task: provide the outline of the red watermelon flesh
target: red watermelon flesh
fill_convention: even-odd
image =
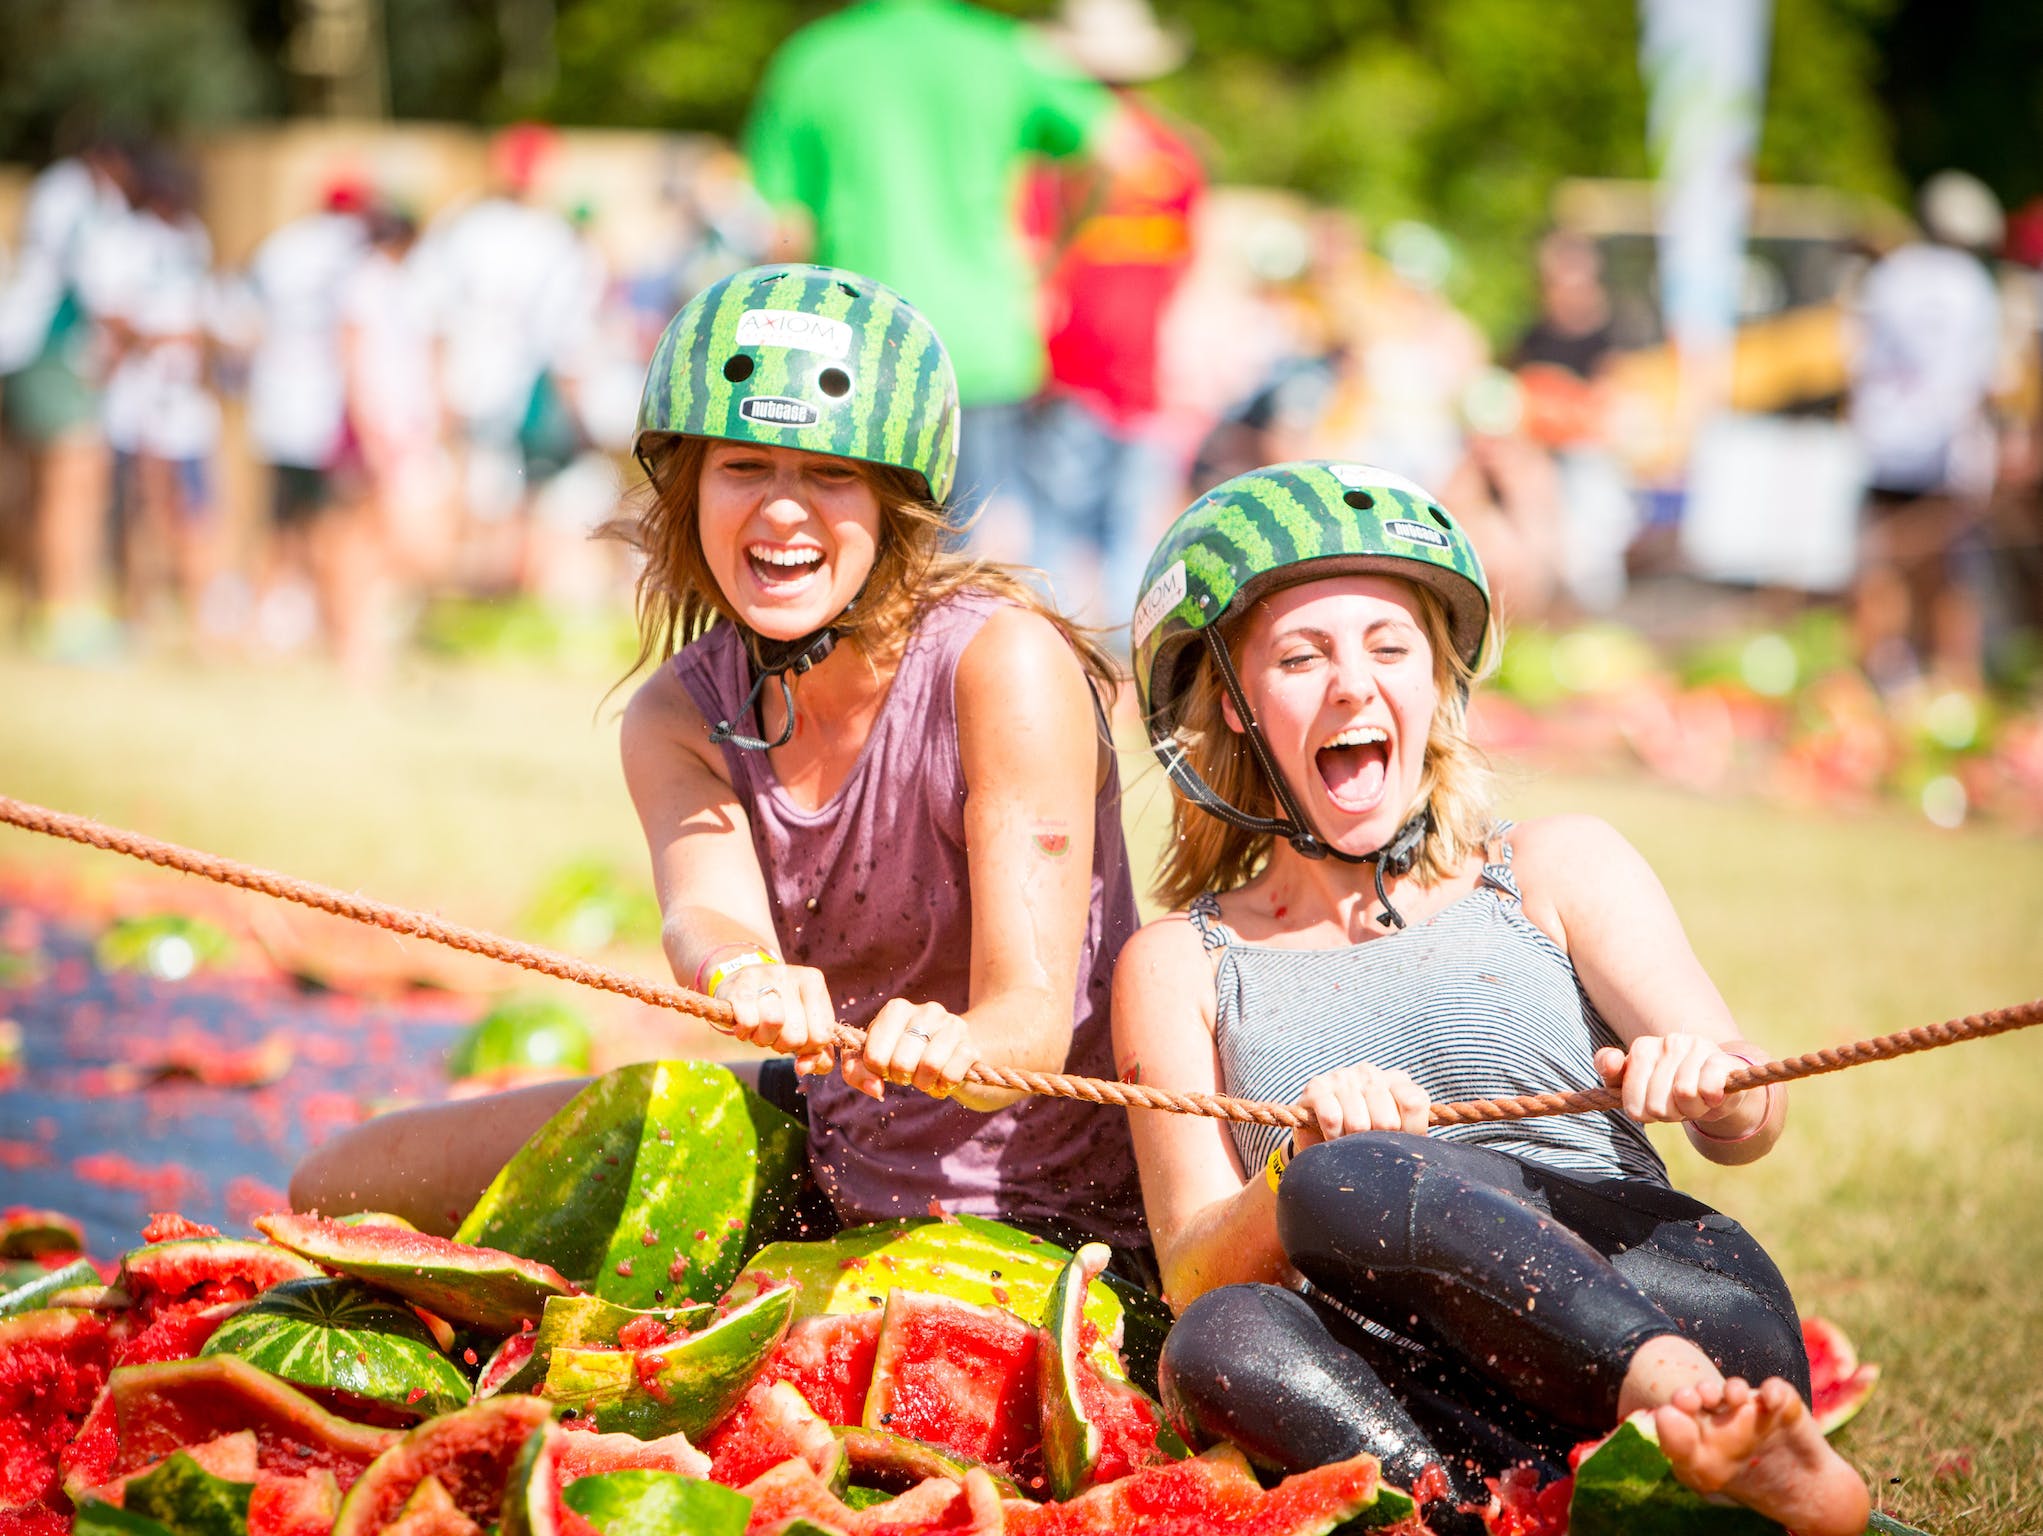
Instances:
[[[800,1518],[829,1530],[847,1533],[856,1514],[827,1487],[808,1464],[798,1459],[787,1460],[744,1486],[740,1491],[753,1501],[746,1536],[764,1536],[779,1532],[789,1523]]]
[[[836,1497],[809,1464],[797,1459],[781,1463],[740,1490],[754,1501],[746,1536],[773,1536],[795,1520],[804,1520],[844,1536],[948,1536],[981,1533],[992,1536],[1006,1528],[999,1492],[982,1471],[974,1469],[962,1484],[946,1479],[930,1479],[893,1499],[857,1511]]]
[[[64,1449],[89,1412],[109,1371],[110,1347],[107,1324],[97,1314],[68,1311],[31,1312],[0,1324],[0,1510],[27,1510],[57,1496],[61,1489],[61,1462]]]
[[[1492,1491],[1491,1503],[1482,1515],[1489,1536],[1567,1536],[1574,1483],[1572,1476],[1560,1478],[1541,1486],[1541,1475],[1535,1467],[1526,1465],[1509,1468],[1499,1477],[1486,1480]]]
[[[537,1397],[501,1396],[426,1421],[380,1455],[351,1490],[335,1527],[335,1536],[371,1536],[396,1517],[410,1496],[427,1477],[437,1478],[462,1514],[487,1527],[496,1520],[509,1474],[527,1437],[551,1418],[551,1408]]]
[[[681,1432],[648,1441],[626,1433],[601,1433],[564,1424],[566,1431],[557,1450],[555,1465],[562,1483],[581,1477],[624,1470],[669,1471],[700,1479],[709,1476],[710,1458]]]
[[[243,1430],[180,1449],[207,1472],[224,1480],[253,1483],[258,1475],[258,1441],[253,1431]],[[127,1484],[156,1470],[164,1462],[160,1460],[89,1490],[92,1497],[123,1506]]]
[[[113,1320],[115,1366],[147,1365],[195,1358],[220,1324],[244,1305],[252,1296],[217,1303],[201,1299],[167,1301],[153,1297]],[[230,1284],[206,1289],[235,1287]]]
[[[871,1385],[880,1328],[880,1315],[877,1311],[843,1316],[819,1316],[797,1319],[762,1367],[752,1390],[762,1395],[773,1381],[788,1381],[828,1423],[841,1426],[860,1423]]]
[[[137,1470],[176,1451],[248,1429],[256,1436],[259,1470],[289,1475],[329,1470],[345,1489],[398,1435],[354,1424],[333,1416],[287,1384],[234,1358],[214,1358],[117,1369],[64,1457],[65,1483],[72,1490],[95,1486]]]
[[[1155,1406],[1145,1395],[1124,1383],[1106,1379],[1081,1355],[1078,1362],[1077,1383],[1079,1397],[1088,1419],[1100,1431],[1100,1447],[1093,1474],[1095,1484],[1109,1483],[1143,1466],[1155,1465],[1173,1459],[1158,1448],[1159,1417]]]
[[[483,1536],[482,1527],[462,1513],[437,1479],[429,1476],[422,1480],[394,1519],[382,1527],[380,1536]]]
[[[1811,1372],[1811,1411],[1821,1432],[1827,1436],[1836,1433],[1865,1405],[1874,1391],[1880,1372],[1879,1366],[1859,1363],[1854,1345],[1838,1326],[1818,1316],[1803,1319],[1803,1334]]]
[[[998,1469],[1030,1488],[1039,1486],[1041,1453],[1036,1358],[1042,1332],[999,1308],[981,1307],[929,1294],[897,1289],[890,1294],[882,1317],[871,1385],[861,1420],[868,1427],[923,1440]]]
[[[150,1245],[183,1239],[221,1237],[219,1229],[210,1225],[192,1221],[175,1212],[153,1212],[141,1233],[144,1243]]]
[[[1033,1506],[1011,1503],[1006,1506],[1008,1536],[1168,1536],[1293,1536],[1302,1532],[1319,1532],[1353,1516],[1375,1500],[1380,1473],[1374,1457],[1363,1455],[1291,1476],[1266,1493],[1239,1456],[1223,1451],[1184,1461],[1143,1469],[1110,1484],[1102,1484],[1066,1503]]]
[[[328,1536],[341,1501],[338,1481],[330,1470],[296,1475],[259,1471],[248,1510],[247,1536]]]
[[[73,1517],[68,1511],[61,1511],[47,1504],[36,1504],[15,1508],[0,1507],[0,1536],[70,1536]]]
[[[820,1417],[789,1382],[769,1383],[763,1393],[748,1392],[746,1399],[705,1439],[704,1448],[711,1458],[710,1480],[737,1489],[789,1458],[802,1458],[826,1478],[844,1466],[846,1452],[829,1424]]]

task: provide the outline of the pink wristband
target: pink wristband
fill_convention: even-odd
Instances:
[[[1759,1133],[1770,1119],[1773,1105],[1773,1091],[1779,1084],[1770,1083],[1763,1086],[1767,1096],[1766,1105],[1759,1117],[1748,1130],[1735,1136],[1719,1136],[1709,1132],[1700,1121],[1689,1122],[1689,1127],[1696,1136],[1704,1140],[1721,1145],[1733,1145],[1747,1141]],[[1742,1051],[1728,1050],[1724,1052],[1753,1066],[1764,1064]]]

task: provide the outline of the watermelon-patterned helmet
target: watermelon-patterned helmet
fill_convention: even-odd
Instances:
[[[1200,638],[1269,593],[1302,582],[1340,574],[1381,574],[1422,584],[1443,599],[1455,648],[1472,668],[1479,661],[1491,611],[1486,579],[1467,534],[1434,497],[1413,482],[1381,468],[1345,462],[1303,461],[1263,467],[1228,480],[1200,497],[1171,526],[1149,561],[1131,631],[1138,696],[1151,739],[1161,743],[1178,725],[1178,709],[1196,671]]]
[[[794,264],[753,268],[727,277],[694,297],[666,328],[649,368],[638,419],[637,450],[641,458],[665,435],[691,435],[752,442],[896,466],[921,476],[931,500],[941,503],[950,490],[958,454],[959,408],[953,367],[932,325],[898,293],[867,277],[831,267]]]

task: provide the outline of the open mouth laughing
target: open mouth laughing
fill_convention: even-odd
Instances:
[[[1315,764],[1331,799],[1340,810],[1360,815],[1373,809],[1382,799],[1386,784],[1390,752],[1389,737],[1382,728],[1370,725],[1350,726],[1328,739],[1315,754]]]

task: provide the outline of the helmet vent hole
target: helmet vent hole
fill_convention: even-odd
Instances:
[[[722,371],[726,380],[732,383],[742,383],[752,375],[755,366],[754,359],[747,355],[740,353],[731,356],[724,365]]]
[[[847,393],[852,385],[849,376],[843,369],[832,367],[823,370],[818,377],[818,384],[824,393],[834,398],[841,397]]]
[[[1436,504],[1429,504],[1427,510],[1433,521],[1442,529],[1449,532],[1454,532],[1454,527],[1444,508]]]
[[[847,282],[839,281],[837,285],[844,294],[854,299],[860,297],[859,290]]]
[[[1366,491],[1350,489],[1343,494],[1343,501],[1351,508],[1364,511],[1372,509],[1376,503],[1374,497]]]

